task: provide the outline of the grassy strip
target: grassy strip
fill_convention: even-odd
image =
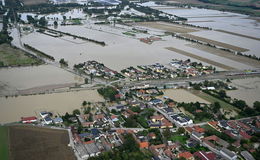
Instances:
[[[9,156],[9,152],[8,145],[9,142],[8,137],[8,128],[3,126],[0,126],[0,159],[3,160],[7,160]]]
[[[225,109],[231,110],[235,110],[235,111],[239,112],[241,111],[237,108],[221,100],[210,95],[203,92],[197,91],[193,91],[195,95],[196,95],[201,98],[206,100],[207,101],[211,102],[209,103],[219,102],[222,108],[223,107]]]
[[[23,66],[38,65],[42,64],[42,61],[35,56],[32,55],[19,49],[13,47],[8,44],[4,44],[0,45],[0,67],[5,67],[14,66],[12,67],[19,66]]]

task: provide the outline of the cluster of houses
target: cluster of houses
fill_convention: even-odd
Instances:
[[[93,61],[89,61],[82,63],[84,64],[79,64],[80,68],[77,68],[83,70],[86,74],[95,76],[96,77],[101,77],[105,79],[113,79],[124,78],[121,74],[116,71],[113,70],[105,66],[105,65],[94,60]]]
[[[214,73],[214,69],[212,67],[208,66],[204,66],[201,64],[193,63],[188,60],[185,61],[173,59],[167,66],[159,63],[157,63],[150,65],[143,65],[137,66],[137,68],[133,67],[129,67],[125,69],[121,70],[121,73],[128,78],[133,81],[140,80],[161,79],[173,78],[178,77],[182,77],[199,76],[205,74],[210,74]]]
[[[57,116],[53,117],[53,113],[44,111],[40,111],[42,112],[39,112],[39,116],[38,117],[34,116],[28,117],[21,117],[21,122],[24,124],[39,123],[39,124],[41,123],[46,125],[57,124],[61,124],[63,123],[63,119],[62,118]]]

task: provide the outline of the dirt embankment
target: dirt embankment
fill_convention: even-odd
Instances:
[[[235,68],[228,66],[224,64],[219,63],[215,61],[213,61],[209,59],[193,54],[179,49],[172,47],[167,47],[166,49],[170,50],[175,52],[189,57],[194,58],[201,61],[205,62],[214,66],[222,68],[226,70],[235,70]]]
[[[218,56],[227,58],[244,64],[255,67],[259,68],[260,66],[260,62],[254,59],[249,58],[244,56],[238,55],[236,55],[232,53],[215,48],[213,48],[208,46],[192,43],[194,44],[186,44],[187,46],[198,49],[202,51],[204,51]]]
[[[69,140],[69,136],[67,131],[63,130],[49,129],[30,126],[9,126],[10,148],[10,160],[19,160],[23,159],[30,160],[47,160],[45,159],[51,160],[55,160],[59,159],[66,160],[76,160],[72,149],[68,147]]]
[[[137,24],[147,27],[149,27],[157,29],[164,30],[170,32],[183,33],[187,33],[199,31],[199,30],[191,28],[192,27],[185,27],[180,25],[170,24],[172,23],[158,22],[141,22]]]
[[[245,52],[250,50],[236,46],[221,42],[205,38],[189,34],[181,34],[181,36],[182,36],[196,40],[201,41],[207,43],[214,44],[212,45],[218,46],[229,49],[240,52]]]
[[[21,2],[25,5],[36,5],[41,4],[48,3],[48,0],[21,0]]]

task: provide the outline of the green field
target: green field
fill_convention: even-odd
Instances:
[[[180,142],[181,144],[185,144],[187,140],[187,138],[188,137],[179,135],[175,135],[171,137],[171,140],[175,142]]]
[[[0,47],[0,67],[7,66],[23,66],[34,65],[38,65],[42,63],[41,60],[31,57],[28,56],[27,53],[23,52],[22,50],[11,47],[9,44],[1,44]]]
[[[210,95],[203,92],[197,91],[193,91],[194,94],[199,97],[211,103],[218,102],[219,102],[222,108],[225,109],[230,110],[234,110],[238,112],[239,112],[241,111],[237,108],[221,100]]]
[[[3,160],[7,160],[9,155],[8,142],[9,144],[8,135],[8,129],[9,128],[5,127],[0,126],[0,159]]]

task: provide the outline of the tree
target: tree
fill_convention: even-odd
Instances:
[[[180,127],[177,131],[178,134],[183,134],[185,131],[186,130],[182,127]]]
[[[68,17],[64,16],[63,17],[63,21],[66,21],[66,18]]]
[[[258,112],[260,112],[260,102],[259,101],[255,101],[253,105],[254,109]]]
[[[74,111],[73,109],[73,115],[80,115],[80,110],[79,109],[75,109]]]
[[[219,92],[219,96],[222,98],[226,98],[227,97],[226,92],[225,90],[220,90]]]
[[[85,84],[88,84],[88,78],[85,78],[84,80]]]
[[[58,22],[56,21],[54,21],[54,27],[57,27],[58,26]]]
[[[169,128],[168,127],[162,132],[164,133],[162,133],[166,140],[167,140],[171,138],[171,134],[172,134]]]
[[[221,107],[219,102],[215,102],[213,105],[213,112],[216,113],[218,112]]]
[[[247,107],[246,102],[242,100],[239,100],[235,99],[233,103],[233,105],[242,110],[244,110],[245,107]]]
[[[45,17],[41,17],[39,21],[39,25],[42,26],[46,26],[48,22],[46,21]]]
[[[60,65],[64,66],[68,66],[68,62],[64,60],[64,58],[62,58],[62,60],[61,58],[59,62],[60,64]]]
[[[86,106],[87,104],[87,102],[85,101],[83,101],[82,106]]]

